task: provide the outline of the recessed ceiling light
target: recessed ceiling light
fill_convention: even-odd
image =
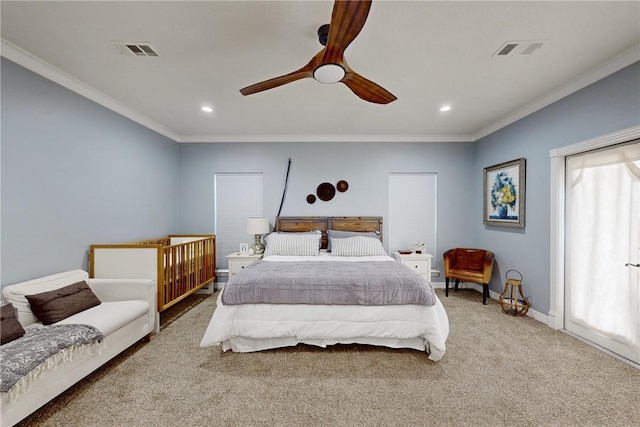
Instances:
[[[446,112],[451,110],[451,106],[447,105],[440,107],[439,111],[440,110],[442,112]]]
[[[209,106],[203,106],[202,105],[201,110],[208,113],[212,113],[213,112],[213,108]]]

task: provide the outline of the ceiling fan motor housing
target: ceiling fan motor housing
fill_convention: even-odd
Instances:
[[[319,41],[321,45],[326,46],[330,25],[331,24],[325,24],[321,26],[320,26],[317,32],[318,33]]]

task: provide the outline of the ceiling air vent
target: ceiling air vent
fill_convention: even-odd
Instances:
[[[544,40],[533,40],[529,41],[508,41],[503,44],[491,57],[500,56],[530,55],[542,47],[544,43]]]
[[[498,56],[508,55],[514,48],[518,46],[518,44],[516,43],[510,43],[503,46],[497,53]]]
[[[158,57],[159,55],[156,50],[152,47],[150,43],[146,42],[132,42],[112,41],[112,43],[122,54],[127,55],[134,55],[144,57]]]

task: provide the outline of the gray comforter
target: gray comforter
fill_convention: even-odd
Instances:
[[[43,363],[50,357],[69,347],[98,342],[103,339],[103,334],[96,328],[90,325],[65,324],[61,325],[52,325],[35,328],[28,328],[23,336],[0,347],[0,391],[9,392],[16,383],[23,377]]]
[[[421,305],[435,305],[436,299],[432,286],[427,280],[406,266],[394,261],[290,261],[258,261],[231,278],[225,286],[222,297],[222,302],[227,305],[258,303],[281,304],[348,305],[365,305],[369,306],[414,304]]]

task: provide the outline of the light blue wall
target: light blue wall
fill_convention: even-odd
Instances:
[[[630,127],[640,125],[640,63],[636,63],[476,142],[475,149],[475,164],[472,179],[475,240],[477,246],[492,250],[496,255],[496,269],[490,286],[493,291],[500,292],[504,289],[505,274],[508,269],[516,269],[524,275],[523,285],[526,296],[530,296],[532,308],[543,314],[548,314],[550,295],[549,281],[550,261],[550,167],[549,150],[561,147]],[[522,157],[527,159],[526,184],[526,229],[515,229],[482,225],[482,168]]]
[[[436,172],[438,176],[438,267],[443,249],[459,246],[487,247],[496,253],[497,262],[491,289],[498,292],[504,289],[504,272],[514,267],[523,273],[526,294],[531,297],[533,309],[546,315],[549,308],[549,198],[550,172],[549,150],[640,124],[640,64],[635,64],[474,143],[292,143],[178,144],[18,66],[2,58],[1,235],[2,285],[71,268],[86,268],[88,246],[92,243],[122,242],[171,233],[213,233],[214,222],[213,179],[215,172],[262,172],[264,177],[264,214],[273,221],[280,203],[288,157],[292,158],[291,179],[282,215],[380,215],[387,219],[388,174],[392,172]],[[482,168],[522,157],[527,158],[527,209],[525,230],[483,226],[482,221]],[[321,181],[335,182],[341,179],[349,181],[350,190],[331,201],[308,205],[305,199]]]
[[[87,253],[90,244],[121,242],[154,237],[174,232],[177,221],[176,197],[177,193],[178,144],[152,131],[3,58],[1,68],[1,277],[3,285],[71,269],[87,269]]]
[[[292,159],[288,190],[282,216],[382,216],[386,223],[388,214],[388,175],[393,172],[436,172],[438,176],[438,252],[436,256],[437,266],[441,265],[442,248],[473,244],[472,191],[469,184],[473,178],[473,143],[338,143],[298,143],[180,144],[180,195],[179,228],[184,232],[212,232],[214,222],[214,174],[224,172],[262,172],[264,185],[264,214],[273,223],[279,207],[285,179],[288,158]],[[306,195],[314,193],[318,184],[325,181],[335,183],[343,178],[350,184],[346,193],[337,193],[334,199],[328,202],[318,201],[311,205],[306,202]]]

